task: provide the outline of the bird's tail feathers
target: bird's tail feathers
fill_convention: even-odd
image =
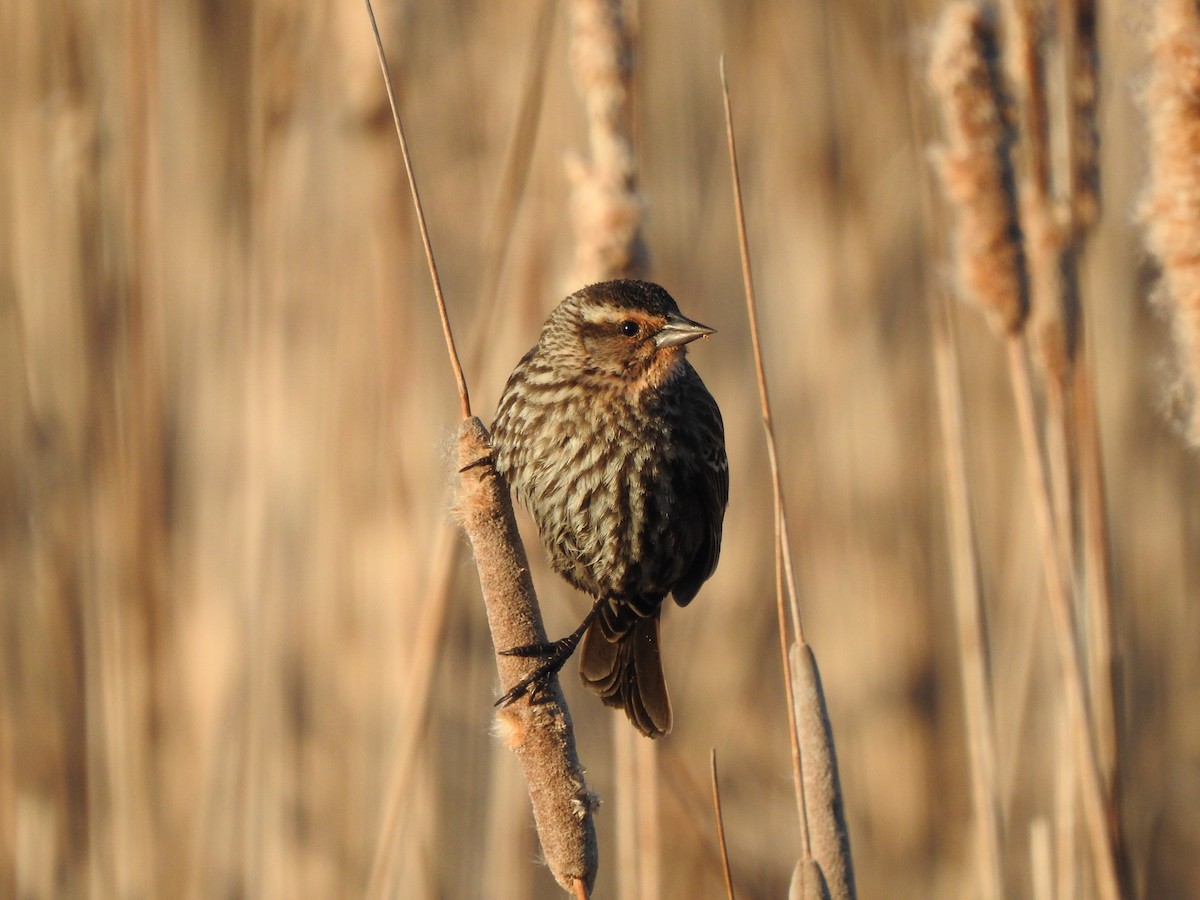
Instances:
[[[606,705],[624,710],[632,723],[646,736],[653,738],[669,733],[672,726],[672,712],[659,649],[659,615],[657,609],[652,615],[639,619],[621,634],[615,634],[605,628],[603,620],[599,618],[590,625],[582,640],[580,670],[583,683],[599,696]]]

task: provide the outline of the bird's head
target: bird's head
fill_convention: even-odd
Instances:
[[[636,393],[662,384],[678,371],[686,354],[686,344],[714,333],[713,329],[684,317],[673,298],[661,287],[652,283],[630,280],[618,280],[589,285],[564,300],[548,319],[541,341],[543,348],[572,368],[575,376],[600,386],[619,387]]]

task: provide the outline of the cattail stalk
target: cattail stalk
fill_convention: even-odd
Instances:
[[[474,551],[503,691],[508,690],[539,667],[539,659],[504,655],[502,649],[547,642],[522,542],[517,529],[508,486],[490,461],[491,449],[485,429],[477,417],[464,421],[459,434],[460,493],[455,510]],[[560,886],[571,893],[579,882],[592,890],[598,866],[598,850],[592,814],[598,803],[587,787],[576,750],[571,717],[555,676],[534,703],[523,699],[501,709],[496,720],[502,742],[517,755],[527,783],[544,858]]]
[[[942,290],[934,303],[934,345],[939,405],[946,470],[946,501],[954,584],[955,623],[962,676],[968,750],[971,761],[971,789],[975,817],[980,897],[996,900],[1004,896],[1001,856],[1002,817],[998,795],[994,698],[975,535],[971,514],[958,354],[953,338],[951,300]]]

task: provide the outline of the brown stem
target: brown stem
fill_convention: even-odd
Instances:
[[[441,324],[457,386],[463,420],[472,417],[467,384],[457,352],[441,285],[405,134],[399,112],[391,77],[371,0],[365,0],[373,32],[379,61],[407,176],[416,215],[437,304]]]

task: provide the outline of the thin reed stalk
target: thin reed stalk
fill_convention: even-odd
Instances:
[[[1074,616],[1070,589],[1060,568],[1049,482],[1037,434],[1035,405],[1029,359],[1023,342],[1018,337],[1009,337],[1006,342],[1011,380],[1026,463],[1030,478],[1034,509],[1050,603],[1059,673],[1072,732],[1072,746],[1078,767],[1085,826],[1091,848],[1098,895],[1109,900],[1117,900],[1121,895],[1118,878],[1116,834],[1110,832],[1111,823],[1097,755],[1081,659],[1075,636]]]
[[[735,896],[724,826],[721,803],[717,768],[716,751],[713,747],[710,751],[710,769],[712,792],[712,797],[718,846],[725,886],[728,900],[734,900]]]
[[[787,519],[759,331],[729,91],[722,56],[720,64],[727,143],[744,288],[760,401],[760,409],[772,478],[775,520],[776,601],[781,653],[787,699],[795,785],[801,832],[800,873],[810,872],[814,861],[819,878],[801,878],[806,890],[823,890],[836,900],[856,897],[855,880],[831,725],[815,655],[803,636],[787,537]],[[786,567],[795,639],[789,643],[783,580]]]
[[[397,105],[396,96],[371,0],[365,0],[391,112],[401,152],[427,264],[434,292],[441,325],[457,387],[463,419],[470,419],[471,411],[468,389],[450,325],[443,292],[431,243],[404,129]]]
[[[794,786],[800,829],[802,859],[809,857],[812,853],[799,740],[790,656],[788,652],[788,622],[784,604],[784,560],[790,549],[783,532],[785,519],[781,478],[774,436],[769,395],[759,337],[757,307],[754,297],[753,282],[746,231],[730,96],[722,57],[720,63],[726,132],[743,280],[754,359],[762,422],[765,433],[769,467],[772,480],[776,601],[780,650],[784,674]],[[798,642],[804,641],[798,608],[794,608],[792,618]]]
[[[955,620],[963,686],[963,700],[971,768],[971,787],[976,829],[976,849],[981,898],[999,898],[1004,896],[1001,856],[1003,820],[999,801],[995,738],[995,715],[987,634],[980,580],[978,555],[971,513],[969,480],[967,474],[959,363],[948,297],[941,290],[933,304],[935,366],[946,473],[946,501],[954,585]]]
[[[616,865],[616,896],[622,900],[639,897],[640,873],[642,859],[638,846],[639,830],[636,792],[631,786],[637,783],[637,777],[634,743],[639,737],[634,729],[615,726],[611,734],[613,753],[613,780],[617,786],[612,807]]]
[[[1056,896],[1062,898],[1078,897],[1078,871],[1076,839],[1076,818],[1077,770],[1074,755],[1070,749],[1072,723],[1067,715],[1059,714],[1054,724],[1055,765],[1054,770],[1054,794],[1053,801],[1057,865],[1056,870]]]
[[[1087,649],[1088,689],[1092,704],[1099,762],[1108,794],[1115,809],[1120,810],[1120,782],[1118,778],[1119,749],[1117,696],[1120,674],[1115,643],[1116,628],[1111,569],[1112,550],[1108,519],[1104,466],[1099,427],[1090,344],[1085,333],[1081,341],[1080,356],[1074,379],[1074,422],[1077,429],[1084,565],[1083,580],[1086,587],[1085,626],[1084,638]]]

